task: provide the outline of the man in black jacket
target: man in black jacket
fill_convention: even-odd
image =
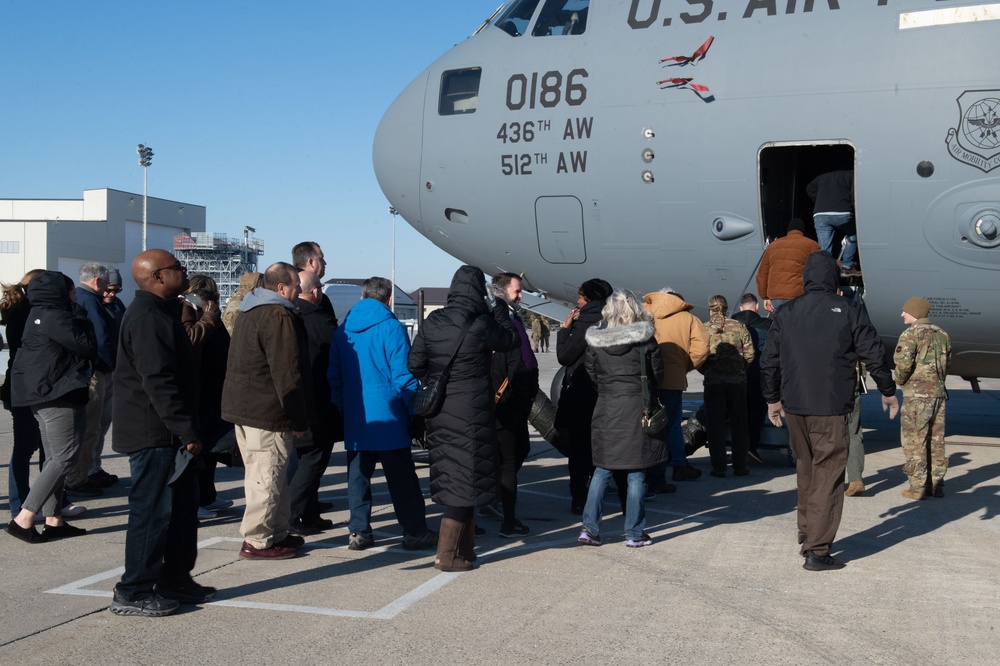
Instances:
[[[840,523],[843,505],[843,484],[849,445],[848,419],[855,399],[855,369],[858,359],[864,362],[882,394],[882,406],[894,419],[899,407],[883,345],[862,304],[838,295],[839,272],[835,261],[828,252],[815,252],[808,257],[803,276],[805,294],[787,303],[774,313],[760,365],[763,394],[768,403],[768,417],[777,428],[781,426],[781,418],[786,415],[792,449],[797,457],[798,519],[798,537],[806,570],[819,571],[843,568],[844,564],[830,555],[830,549]]]
[[[520,277],[512,273],[502,273],[493,278],[494,296],[508,303],[510,320],[520,337],[520,347],[509,351],[498,351],[493,355],[492,374],[497,391],[495,395],[497,438],[500,465],[499,479],[502,514],[500,537],[511,538],[528,534],[530,529],[516,518],[517,474],[530,450],[528,419],[532,405],[539,388],[538,364],[520,313],[520,302],[522,298],[522,287]]]
[[[761,462],[758,452],[764,419],[767,413],[767,406],[761,390],[760,373],[760,360],[772,321],[758,315],[759,301],[753,293],[744,293],[740,300],[739,309],[731,317],[746,326],[751,337],[755,351],[754,360],[747,369],[747,396],[748,434],[749,444],[748,455],[757,462]]]
[[[198,494],[195,464],[187,464],[202,448],[195,417],[200,377],[194,351],[181,322],[179,297],[188,287],[186,269],[171,253],[154,248],[138,255],[132,263],[132,274],[139,288],[125,314],[120,329],[113,397],[113,450],[128,455],[132,482],[125,550],[125,572],[116,587],[110,610],[116,614],[158,617],[174,613],[181,604],[202,604],[214,596],[216,589],[197,584],[190,575],[197,557]]]

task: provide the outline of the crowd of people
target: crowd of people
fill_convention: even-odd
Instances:
[[[462,266],[451,281],[447,306],[430,314],[412,342],[392,311],[392,282],[377,276],[363,282],[361,299],[340,322],[320,286],[327,262],[318,243],[306,241],[293,247],[292,259],[246,275],[223,311],[218,287],[209,276],[191,276],[173,254],[156,248],[137,255],[130,268],[138,289],[127,309],[117,297],[122,282],[116,270],[92,263],[82,266],[78,283],[55,271],[33,271],[5,290],[1,308],[11,354],[2,396],[14,423],[8,533],[31,545],[86,534],[65,520],[86,511],[68,498],[96,496],[120,480],[101,468],[104,437],[111,429],[113,450],[128,457],[130,479],[124,569],[109,610],[117,614],[157,617],[212,599],[217,590],[194,581],[198,521],[233,505],[214,491],[218,463],[243,466],[245,502],[240,559],[263,561],[293,558],[309,536],[333,528],[318,494],[335,442],[345,442],[350,550],[373,547],[371,478],[380,463],[406,550],[436,549],[435,568],[464,572],[476,566],[477,509],[495,507],[502,520],[498,537],[519,539],[531,531],[517,516],[517,474],[530,452],[529,423],[540,391],[537,352],[547,351],[537,317],[521,312],[522,278],[510,272],[488,279],[478,267]],[[896,377],[861,302],[840,294],[840,270],[830,253],[795,247],[790,259],[767,263],[761,295],[770,317],[759,316],[757,297],[747,293],[731,319],[727,300],[719,294],[708,299],[709,320],[699,321],[681,295],[669,287],[642,297],[595,277],[579,286],[577,304],[557,332],[556,357],[565,370],[555,416],[558,449],[568,457],[570,510],[581,517],[580,544],[599,546],[606,490],[613,483],[625,521],[625,546],[638,549],[654,543],[646,530],[645,502],[651,494],[676,492],[676,484],[698,480],[703,472],[689,463],[682,428],[681,398],[693,369],[704,374],[705,424],[713,477],[748,476],[765,417],[778,427],[786,420],[797,463],[799,542],[806,570],[842,568],[830,551],[842,513],[844,472],[864,449],[850,444],[864,372],[872,377],[892,418],[898,409],[895,384],[904,386],[903,437],[909,498],[942,497],[947,463],[943,446],[944,390],[951,348],[946,334],[929,320],[930,303],[916,296],[905,303],[902,316],[908,326],[895,352]],[[410,449],[415,430],[421,430],[429,451],[431,500],[444,508],[438,533],[431,529]],[[440,402],[421,418],[411,414],[410,400],[421,387],[440,383]],[[799,270],[800,291],[768,288],[776,273]],[[41,449],[42,471],[29,486],[30,460]],[[648,416],[662,409],[662,420],[650,427]]]

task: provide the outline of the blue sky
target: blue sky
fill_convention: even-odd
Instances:
[[[149,172],[149,195],[208,207],[208,230],[240,236],[244,224],[254,227],[267,246],[262,264],[289,259],[290,247],[300,239],[320,241],[329,260],[328,277],[389,276],[391,264],[391,217],[371,164],[372,137],[382,114],[399,92],[430,62],[469,35],[500,4],[500,0],[435,0],[431,3],[318,1],[272,2],[31,2],[0,0],[0,198],[81,198],[83,190],[104,187],[142,193],[142,170],[137,164],[136,144],[147,143],[155,152]],[[446,286],[459,263],[435,247],[400,219],[397,224],[396,280],[406,291],[422,286]]]

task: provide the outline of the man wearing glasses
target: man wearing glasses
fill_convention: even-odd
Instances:
[[[119,339],[113,403],[114,423],[112,449],[128,455],[132,482],[126,538],[124,574],[115,588],[110,610],[115,614],[157,617],[173,614],[181,604],[200,604],[212,598],[217,590],[198,584],[190,577],[197,557],[198,495],[195,465],[187,463],[203,449],[195,421],[199,382],[199,372],[192,346],[181,322],[179,297],[188,287],[186,269],[171,253],[154,248],[138,255],[132,263],[132,274],[139,288],[122,321]]]

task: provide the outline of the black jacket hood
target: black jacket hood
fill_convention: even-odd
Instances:
[[[806,292],[820,292],[837,293],[839,286],[839,272],[836,262],[830,253],[821,250],[808,256],[803,273],[803,284]]]
[[[25,291],[29,301],[33,307],[50,307],[69,311],[73,308],[69,296],[66,277],[61,272],[51,271],[43,271],[35,276],[28,284]]]
[[[452,280],[449,290],[447,300],[448,305],[467,311],[475,315],[488,314],[489,310],[485,300],[487,294],[485,276],[482,270],[476,267],[465,265],[457,270]]]

